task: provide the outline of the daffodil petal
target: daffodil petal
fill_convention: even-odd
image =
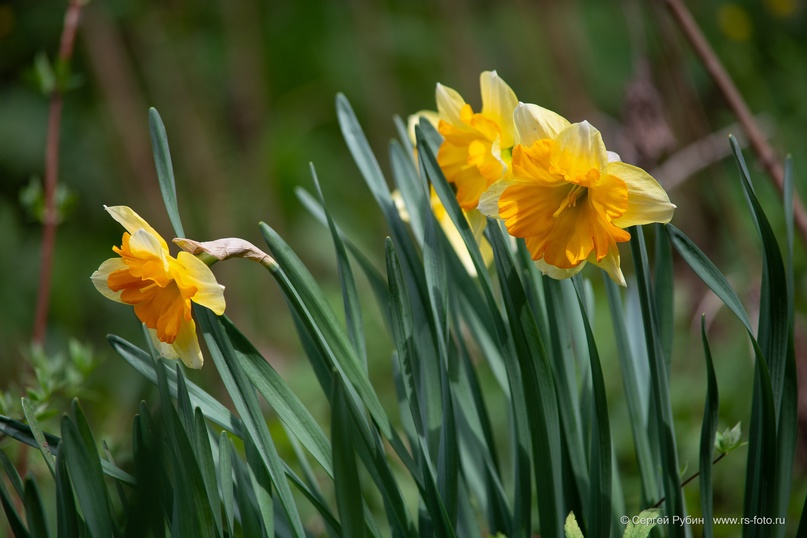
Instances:
[[[480,74],[480,83],[482,102],[482,114],[494,120],[499,126],[501,130],[501,147],[509,148],[514,145],[513,113],[518,104],[518,100],[512,89],[498,75],[496,71],[485,71]]]
[[[174,360],[178,359],[179,357],[173,345],[160,341],[157,335],[156,329],[148,328],[148,332],[153,346],[159,356],[167,359]]]
[[[453,125],[462,125],[461,112],[466,103],[459,93],[448,87],[438,83],[436,87],[436,99],[439,116]]]
[[[534,261],[535,266],[545,275],[557,280],[560,280],[572,277],[581,271],[586,264],[585,260],[575,267],[568,269],[563,269],[546,263],[542,258]]]
[[[150,255],[164,262],[167,260],[166,253],[162,248],[159,236],[156,236],[144,229],[140,229],[133,233],[129,241],[129,248],[132,254],[141,257]]]
[[[619,218],[613,220],[614,225],[624,228],[635,225],[641,225],[655,222],[666,223],[671,220],[676,206],[671,203],[667,194],[658,182],[642,169],[622,162],[612,162],[607,165],[606,172],[621,179],[628,187],[628,208]]]
[[[564,130],[570,126],[570,122],[555,112],[533,104],[519,103],[513,113],[516,132],[516,143],[531,146],[535,141],[547,138],[554,139]]]
[[[608,163],[608,155],[599,131],[586,121],[572,124],[561,132],[556,139],[559,148],[555,155],[553,164],[564,173],[569,181],[576,182],[586,177],[590,170],[602,171]]]
[[[211,310],[217,315],[223,315],[226,306],[223,293],[224,287],[216,282],[215,277],[209,267],[199,259],[189,253],[182,251],[177,255],[177,261],[183,270],[173,272],[177,283],[182,291],[192,288],[196,289],[195,293],[190,297],[192,301]]]
[[[593,253],[587,261],[597,266],[604,270],[614,282],[621,286],[626,287],[627,285],[620,266],[620,255],[617,247],[613,246],[602,260],[597,261]]]
[[[164,239],[141,217],[137,213],[127,206],[104,206],[105,210],[133,236],[139,230],[144,230],[155,237],[164,251],[168,252],[168,246]]]
[[[172,345],[173,349],[180,360],[188,367],[194,369],[200,369],[203,365],[203,358],[199,344],[196,329],[195,322],[192,320],[182,323],[177,337]]]
[[[108,279],[110,274],[117,271],[126,271],[128,267],[122,258],[111,258],[104,261],[99,267],[91,276],[92,283],[100,293],[109,299],[118,302],[123,303],[121,296],[122,290],[116,291],[111,290],[108,286]]]
[[[504,191],[513,184],[512,182],[501,180],[492,184],[480,197],[477,209],[482,215],[493,218],[499,218],[499,199]]]
[[[608,163],[617,162],[621,162],[621,158],[619,154],[615,152],[611,151],[607,151],[608,159]]]

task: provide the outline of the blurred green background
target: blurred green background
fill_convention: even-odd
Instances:
[[[94,290],[88,277],[120,241],[122,230],[103,210],[103,205],[130,205],[168,238],[171,230],[157,187],[148,131],[147,108],[157,107],[167,127],[186,234],[200,241],[235,235],[262,244],[256,223],[266,221],[285,237],[337,301],[339,289],[330,237],[297,202],[295,187],[311,188],[309,162],[315,163],[330,209],[349,235],[382,267],[384,230],[379,215],[340,136],[333,104],[336,92],[344,92],[351,102],[385,171],[388,140],[396,135],[392,117],[434,107],[434,85],[438,81],[459,91],[476,109],[479,105],[479,72],[494,68],[523,101],[541,104],[577,121],[588,119],[603,132],[606,144],[626,161],[645,167],[665,185],[678,209],[673,222],[694,239],[732,281],[753,317],[761,268],[760,250],[723,129],[740,134],[734,117],[661,2],[580,0],[317,1],[271,2],[216,0],[206,2],[93,0],[83,7],[72,66],[76,86],[65,94],[58,179],[66,190],[63,221],[58,228],[45,356],[76,357],[68,350],[70,338],[90,347],[98,368],[85,380],[80,375],[67,393],[78,389],[99,433],[125,452],[136,403],[153,389],[111,353],[104,336],[113,332],[142,345],[140,329],[132,310],[108,301]],[[18,402],[20,386],[30,382],[31,339],[40,268],[42,228],[36,213],[44,161],[49,97],[40,91],[44,56],[53,61],[57,51],[67,2],[0,2],[0,348],[0,388]],[[807,7],[803,0],[689,1],[694,15],[780,155],[793,154],[797,190],[807,198]],[[697,324],[703,311],[707,316],[720,386],[722,428],[748,420],[751,389],[751,356],[738,324],[683,264],[677,262],[676,335],[671,380],[682,461],[694,472],[706,382]],[[273,281],[259,265],[233,261],[214,267],[218,280],[227,287],[228,314],[317,412],[328,412],[298,346],[291,321]],[[629,509],[638,507],[636,468],[604,297],[598,294],[597,330],[602,342],[615,440]],[[745,452],[741,449],[719,464],[715,470],[716,516],[741,514]],[[804,318],[807,277],[804,244],[796,239],[797,356],[802,371],[807,347]],[[760,169],[753,167],[757,190],[773,223],[784,238],[780,197]],[[376,382],[389,385],[390,342],[380,335],[370,348]],[[802,432],[793,502],[798,515],[806,486],[807,446]],[[384,335],[377,307],[365,289],[367,333]],[[222,398],[212,367],[191,376]],[[688,486],[690,508],[697,513],[697,483]],[[807,390],[803,390],[801,422],[807,418]],[[63,402],[54,401],[52,412],[63,412]],[[622,262],[631,270],[627,249]]]

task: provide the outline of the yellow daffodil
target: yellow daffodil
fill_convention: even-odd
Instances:
[[[438,130],[444,139],[436,158],[447,180],[454,185],[459,203],[466,210],[476,209],[481,194],[491,185],[506,176],[509,167],[511,150],[514,144],[513,112],[519,102],[510,87],[493,71],[485,71],[480,76],[482,111],[475,114],[472,109],[454,89],[438,84],[436,90],[436,98],[439,116]]]
[[[91,278],[97,290],[107,298],[133,306],[137,316],[148,328],[158,352],[166,358],[179,359],[190,368],[201,368],[203,359],[191,313],[191,301],[211,309],[217,315],[223,314],[225,307],[223,287],[217,283],[213,274],[206,264],[188,252],[180,252],[176,258],[171,256],[165,240],[143,219],[128,206],[104,207],[110,215],[126,229],[121,246],[111,249],[120,256],[104,261]]]
[[[556,113],[535,105],[519,104],[514,114],[517,142],[512,154],[512,175],[496,183],[481,196],[479,209],[488,216],[503,219],[510,235],[525,239],[526,245],[537,265],[544,273],[554,278],[567,278],[579,272],[587,262],[593,263],[606,271],[614,281],[624,286],[617,243],[629,241],[630,235],[624,228],[656,222],[670,222],[675,208],[659,183],[642,169],[619,161],[619,156],[606,150],[599,131],[586,122],[572,124]]]

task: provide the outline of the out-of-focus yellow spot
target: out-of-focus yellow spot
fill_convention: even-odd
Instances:
[[[11,33],[15,25],[15,15],[11,5],[0,5],[0,39],[4,38]]]
[[[798,0],[765,0],[764,4],[768,11],[775,16],[783,18],[789,17],[795,13],[798,6]]]
[[[718,22],[721,32],[729,39],[740,42],[748,40],[750,38],[753,28],[752,22],[750,17],[746,10],[735,4],[728,3],[720,6],[718,13]]]

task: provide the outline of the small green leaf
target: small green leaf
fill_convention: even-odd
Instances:
[[[44,51],[40,51],[35,56],[32,74],[33,78],[43,95],[49,95],[54,92],[57,86],[56,81],[56,75],[53,67],[47,55]]]
[[[715,447],[716,451],[720,453],[727,453],[743,445],[742,437],[741,422],[738,422],[734,427],[725,429],[723,432],[716,432]]]
[[[638,516],[631,518],[627,526],[623,535],[623,538],[647,538],[653,528],[659,524],[659,511],[656,509],[643,510]]]
[[[570,512],[567,517],[565,521],[564,528],[565,538],[584,538],[582,531],[579,526],[573,512]]]

